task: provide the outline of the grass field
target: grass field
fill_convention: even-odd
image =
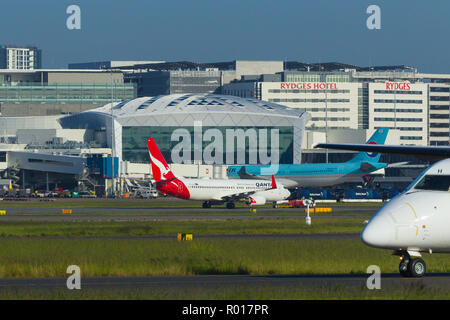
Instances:
[[[320,238],[229,237],[209,238],[201,237],[206,235],[311,234],[359,234],[364,226],[363,222],[371,216],[370,212],[339,212],[339,218],[328,214],[313,216],[312,225],[307,227],[303,218],[294,218],[289,215],[305,215],[302,209],[282,213],[275,209],[257,213],[255,219],[233,219],[233,215],[246,214],[242,212],[225,211],[230,218],[218,220],[168,220],[148,221],[120,220],[92,221],[2,221],[0,216],[0,278],[16,278],[67,277],[66,267],[75,264],[81,268],[82,277],[238,274],[260,275],[281,274],[365,274],[368,265],[378,265],[383,273],[397,273],[399,258],[391,256],[389,251],[367,247],[358,239],[330,235],[330,239]],[[448,290],[428,288],[415,284],[410,286],[370,291],[362,287],[339,285],[330,286],[317,284],[312,287],[253,287],[245,286],[217,288],[196,288],[188,293],[173,289],[144,289],[103,290],[85,289],[81,291],[7,288],[0,290],[0,299],[257,299],[448,299]],[[179,201],[161,200],[157,202],[120,200],[86,200],[78,199],[49,202],[13,203],[1,202],[1,209],[10,207],[61,208],[75,208],[88,207],[99,208],[99,213],[109,214],[107,208],[197,207],[200,203]],[[448,255],[424,255],[427,262],[427,272],[447,272],[450,268]],[[178,242],[175,237],[178,232],[194,234],[194,241]],[[225,215],[223,211],[205,210],[199,209],[202,215]],[[144,238],[148,236],[165,235],[173,238]],[[279,218],[264,218],[264,214],[279,215]],[[170,214],[187,214],[181,209]],[[125,217],[129,213],[125,210],[119,213]],[[359,203],[347,206],[365,206]]]
[[[317,233],[321,234],[328,233],[360,233],[363,227],[364,218],[313,218],[312,225],[307,227],[303,218],[283,218],[269,219],[261,218],[245,220],[238,219],[208,220],[172,220],[150,221],[4,221],[0,221],[0,237],[17,236],[84,236],[139,235],[171,235],[175,237],[177,233],[193,233],[195,237],[199,235],[218,234],[299,234]]]
[[[81,268],[83,276],[140,276],[163,275],[236,274],[356,274],[365,273],[367,266],[374,264],[380,266],[382,272],[397,272],[399,260],[387,251],[367,247],[358,240],[346,239],[288,239],[234,238],[202,239],[181,243],[171,239],[112,239],[22,238],[1,238],[0,263],[0,278],[64,277],[67,266],[74,264]],[[447,256],[434,254],[426,257],[429,272],[444,272],[449,270],[450,262]]]
[[[93,211],[78,211],[76,208],[72,210],[72,215],[67,215],[67,217],[78,215],[88,216],[93,214],[98,215],[109,215],[120,216],[124,218],[128,216],[165,216],[169,217],[174,216],[187,216],[194,217],[197,215],[203,218],[208,216],[217,217],[217,216],[231,218],[238,216],[248,216],[264,218],[265,216],[278,217],[293,217],[297,218],[306,215],[304,209],[293,209],[283,210],[270,208],[269,210],[262,211],[257,209],[256,213],[250,213],[250,211],[234,210],[227,211],[223,210],[200,209],[197,211],[186,212],[181,209],[180,210],[164,211],[164,209],[158,210],[153,209],[150,211],[133,211],[129,208],[118,211],[112,211],[104,208]],[[333,213],[327,213],[315,212],[311,210],[310,213],[312,217],[318,216],[323,217],[331,217],[335,216],[344,217],[363,217],[370,218],[374,212],[368,211],[341,211]],[[36,214],[25,209],[13,212],[16,215],[36,215]],[[60,210],[39,213],[41,214],[50,215],[62,215]],[[0,216],[0,224],[2,221],[2,216]]]

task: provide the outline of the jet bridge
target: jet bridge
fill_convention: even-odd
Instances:
[[[17,152],[13,151],[8,153],[8,167],[15,167],[19,169],[38,171],[59,173],[79,175],[83,173],[83,169],[87,166],[87,159],[83,157],[72,156],[51,154],[49,153],[23,152]]]

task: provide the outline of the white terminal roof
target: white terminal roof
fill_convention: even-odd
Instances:
[[[228,126],[239,127],[295,126],[301,131],[309,118],[309,114],[300,110],[277,104],[254,99],[214,94],[173,94],[150,97],[144,97],[108,104],[98,108],[64,117],[59,120],[63,128],[80,128],[96,130],[104,126],[109,127],[111,123],[111,112],[118,125],[125,127],[132,127],[159,126],[163,127],[192,126],[197,122],[201,121],[204,126],[224,127]]]
[[[215,112],[238,113],[255,113],[260,115],[264,114],[299,117],[303,112],[282,105],[249,98],[242,98],[233,96],[213,94],[173,94],[171,95],[163,95],[152,97],[143,97],[106,105],[86,112],[98,112],[111,114],[111,104],[113,107],[113,114],[116,118],[120,118],[130,116],[139,116],[160,114],[186,113],[190,114],[195,113]]]

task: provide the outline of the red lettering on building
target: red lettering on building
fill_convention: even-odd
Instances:
[[[337,90],[337,83],[321,83],[315,82],[313,83],[309,82],[307,83],[301,82],[297,83],[280,83],[280,89],[297,89],[308,90],[312,89],[317,90]]]
[[[407,91],[411,90],[410,83],[408,82],[386,82],[386,90],[396,90]]]

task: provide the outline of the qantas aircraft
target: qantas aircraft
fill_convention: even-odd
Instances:
[[[200,179],[176,178],[167,164],[153,138],[148,138],[147,140],[153,175],[156,184],[156,188],[161,192],[184,199],[195,200],[203,200],[203,208],[209,208],[213,205],[226,203],[227,209],[233,209],[236,201],[244,201],[251,205],[263,205],[267,202],[275,202],[285,200],[290,196],[290,192],[281,185],[277,185],[274,177],[272,175],[272,181],[262,180],[239,180],[217,179]]]
[[[403,192],[392,199],[377,211],[362,231],[361,236],[362,241],[369,246],[393,250],[394,254],[401,257],[399,268],[400,274],[406,277],[422,277],[426,271],[426,265],[421,256],[421,252],[436,253],[450,253],[450,158],[450,147],[385,146],[319,144],[316,147],[374,152],[406,154],[432,158],[443,158],[421,173]]]

